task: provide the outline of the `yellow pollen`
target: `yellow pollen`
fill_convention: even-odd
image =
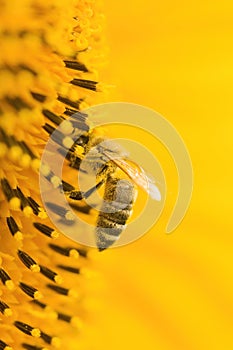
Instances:
[[[39,300],[43,298],[43,294],[41,292],[37,291],[34,293],[34,298],[35,300]]]
[[[31,161],[31,166],[34,171],[39,171],[39,170],[41,163],[39,159],[36,158]]]
[[[72,133],[73,129],[72,123],[68,121],[63,121],[65,122],[62,122],[61,126],[61,130],[64,134],[68,135]]]
[[[44,309],[45,313],[46,311],[46,317],[47,315],[50,319],[55,320],[58,318],[58,313],[56,311],[52,310],[52,309],[51,307],[47,305]]]
[[[40,169],[40,170],[42,174],[42,175],[47,176],[49,175],[50,171],[50,170],[49,166],[45,164],[41,164]]]
[[[27,154],[23,154],[20,160],[20,165],[24,168],[28,168],[30,165],[31,161],[31,157]]]
[[[19,198],[15,197],[14,197],[9,201],[9,205],[12,210],[19,210],[21,205],[21,202]]]
[[[36,328],[34,328],[33,330],[32,328],[31,334],[33,337],[38,338],[41,336],[41,332],[40,329]]]
[[[34,264],[30,266],[30,270],[33,272],[40,272],[40,266],[36,264]]]
[[[56,275],[54,279],[54,281],[58,284],[62,284],[63,280],[63,279],[60,275]]]
[[[73,249],[71,249],[69,253],[69,256],[76,259],[79,258],[79,252],[77,250]]]
[[[10,308],[6,308],[4,311],[4,315],[7,317],[13,316],[11,315],[13,314],[11,309]]]
[[[73,138],[67,137],[66,136],[63,140],[63,144],[66,148],[70,149],[72,146],[74,142],[72,139]]]
[[[22,149],[18,146],[14,146],[10,148],[9,152],[8,156],[9,154],[9,158],[13,161],[17,161],[16,160],[20,159],[20,158],[22,154]]]
[[[5,282],[5,286],[9,289],[7,290],[13,291],[15,288],[15,286],[12,280],[8,280]]]
[[[58,188],[59,186],[60,184],[61,186],[61,181],[59,177],[55,176],[54,175],[51,179],[51,183],[53,184],[54,188]]]
[[[77,38],[75,42],[78,49],[80,51],[84,50],[88,45],[88,40],[83,36],[85,35],[80,34],[78,38]]]
[[[33,213],[33,211],[31,207],[30,206],[26,206],[23,210],[23,212],[26,217],[30,217]]]
[[[69,211],[65,214],[65,218],[69,221],[75,220],[74,219],[75,217],[73,213]]]
[[[54,231],[51,233],[51,237],[54,239],[58,238],[60,234],[58,233],[60,232]]]
[[[22,232],[18,231],[14,234],[14,239],[15,237],[16,241],[22,241],[23,240],[23,236]]]
[[[39,208],[40,211],[38,215],[39,218],[44,219],[48,217],[46,212],[44,210],[40,209]]]

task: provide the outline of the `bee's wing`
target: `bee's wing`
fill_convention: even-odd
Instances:
[[[105,153],[111,160],[113,162],[124,172],[134,181],[136,185],[137,185],[147,192],[151,197],[153,199],[159,201],[161,200],[161,194],[158,188],[155,184],[154,179],[146,175],[144,169],[131,160],[129,161],[125,160],[122,158],[116,158],[112,159],[109,155]],[[132,163],[133,165],[129,164]]]

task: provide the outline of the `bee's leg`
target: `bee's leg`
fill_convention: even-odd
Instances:
[[[90,196],[99,188],[104,184],[104,180],[101,180],[98,184],[92,187],[92,188],[85,192],[74,190],[73,190],[68,193],[67,193],[69,198],[75,200],[81,200],[89,197]]]
[[[97,174],[97,179],[102,178],[98,183],[87,191],[86,192],[78,191],[74,189],[65,191],[69,198],[75,200],[81,200],[89,197],[99,188],[106,182],[106,179],[103,178],[105,174],[110,168],[106,163],[99,171]],[[63,184],[63,189],[64,187],[64,182]]]

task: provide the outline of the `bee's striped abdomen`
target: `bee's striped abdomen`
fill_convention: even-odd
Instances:
[[[135,188],[132,182],[128,180],[124,180],[116,178],[109,176],[106,182],[104,197],[104,202],[102,206],[97,220],[96,231],[97,246],[100,251],[106,249],[116,242],[126,226],[126,223],[129,218],[130,217],[136,194]]]

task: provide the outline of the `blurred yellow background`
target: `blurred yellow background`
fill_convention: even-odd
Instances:
[[[233,349],[233,276],[232,271],[233,265],[232,252],[233,248],[232,209],[232,135],[233,49],[232,51],[233,29],[232,24],[233,4],[231,0],[211,1],[191,0],[163,1],[145,0],[119,1],[105,1],[105,11],[107,19],[107,38],[110,49],[108,67],[102,75],[102,80],[117,87],[110,92],[109,100],[132,102],[150,107],[157,111],[170,121],[182,136],[188,148],[193,164],[195,180],[192,201],[188,212],[180,226],[170,235],[165,235],[165,228],[173,207],[177,189],[177,177],[174,165],[168,154],[159,149],[159,156],[168,184],[168,195],[164,212],[159,221],[149,233],[139,240],[127,246],[102,252],[99,258],[99,268],[107,277],[106,292],[103,296],[99,326],[96,330],[92,329],[92,338],[97,345],[92,349],[143,349],[174,350]],[[157,149],[151,145],[156,155]]]

